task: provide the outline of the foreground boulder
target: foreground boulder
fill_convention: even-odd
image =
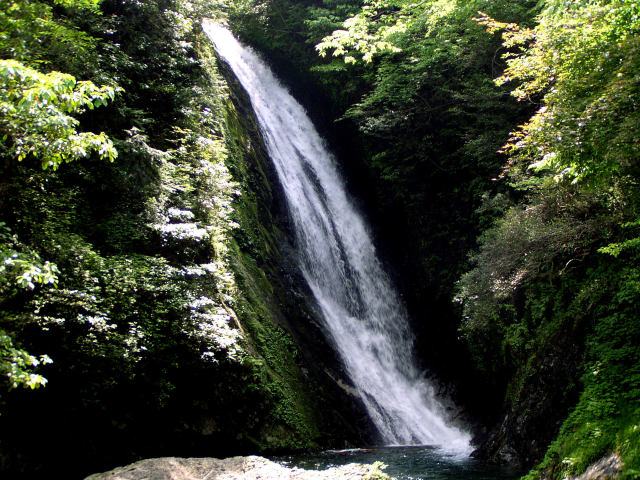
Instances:
[[[208,458],[178,458],[172,457],[143,460],[124,467],[120,467],[110,471],[89,476],[84,480],[241,480],[312,480],[341,479],[386,480],[388,476],[380,471],[380,464],[369,465],[357,464],[349,464],[320,471],[286,467],[261,457],[255,456],[222,459]]]
[[[589,466],[583,474],[574,478],[569,476],[568,480],[613,480],[621,477],[623,464],[621,458],[616,452],[610,455]]]

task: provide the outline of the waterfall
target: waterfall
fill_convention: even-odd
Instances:
[[[412,352],[413,337],[409,328],[406,311],[378,258],[366,224],[349,199],[334,159],[303,109],[274,76],[268,67],[251,49],[240,44],[227,29],[216,23],[205,20],[202,26],[219,54],[229,65],[249,96],[259,124],[269,156],[273,162],[284,191],[295,232],[295,243],[301,270],[321,310],[324,323],[352,381],[358,390],[369,414],[386,445],[435,445],[446,451],[464,455],[470,453],[470,435],[447,424],[443,409],[436,399],[432,388],[417,368]]]

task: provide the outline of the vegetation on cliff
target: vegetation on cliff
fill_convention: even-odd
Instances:
[[[638,475],[638,319],[633,309],[637,301],[638,121],[638,25],[640,5],[633,1],[460,2],[455,0],[411,1],[328,1],[303,3],[276,0],[243,2],[236,20],[239,32],[265,52],[286,75],[311,78],[325,94],[342,128],[355,124],[360,132],[345,149],[343,136],[335,134],[336,148],[363,155],[362,163],[346,155],[346,171],[366,179],[365,193],[375,206],[372,212],[385,246],[395,260],[420,339],[419,346],[427,366],[459,382],[458,396],[496,425],[479,450],[481,455],[515,461],[533,469],[530,477],[561,478],[581,472],[590,463],[615,450],[622,455],[627,477]],[[475,393],[482,384],[486,397],[480,401]]]
[[[306,363],[281,320],[305,315],[304,306],[285,299],[291,294],[276,272],[286,264],[279,251],[283,233],[270,212],[275,201],[261,144],[241,91],[230,88],[199,25],[206,5],[165,0],[137,2],[67,0],[56,2],[2,2],[0,10],[0,156],[0,221],[0,472],[25,477],[44,471],[80,475],[143,457],[171,454],[220,456],[248,452],[306,449],[331,442],[336,430],[351,422],[339,417],[339,405],[324,405],[322,387],[303,367]],[[70,471],[64,454],[71,449],[81,458]]]
[[[624,474],[631,478],[638,475],[638,436],[640,372],[638,368],[640,325],[634,306],[639,296],[637,262],[638,175],[639,73],[638,36],[640,32],[640,3],[612,1],[594,2],[547,2],[534,29],[502,23],[483,15],[477,20],[491,31],[501,30],[506,47],[520,46],[521,50],[510,56],[498,83],[515,83],[512,94],[521,101],[538,98],[539,108],[527,122],[514,130],[504,148],[509,159],[501,176],[523,197],[508,206],[503,217],[482,235],[479,252],[473,257],[474,268],[460,279],[460,298],[465,308],[463,330],[480,364],[513,371],[506,403],[512,411],[522,411],[524,393],[539,382],[540,363],[568,363],[570,368],[550,370],[564,373],[564,386],[556,382],[554,394],[567,396],[560,403],[570,414],[557,417],[561,431],[530,478],[543,474],[558,478],[582,472],[586,466],[613,451],[619,452],[625,465]],[[547,408],[541,403],[528,405],[534,416],[543,415]],[[480,339],[489,335],[495,338],[493,353]],[[567,345],[564,350],[549,351],[553,345]],[[571,336],[571,344],[561,339]]]

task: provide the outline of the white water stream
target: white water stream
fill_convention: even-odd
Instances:
[[[304,110],[274,76],[268,67],[251,49],[240,44],[228,30],[218,24],[205,20],[202,25],[221,57],[228,63],[249,96],[261,129],[265,144],[283,187],[294,226],[300,267],[322,311],[325,324],[346,368],[383,440],[386,445],[435,445],[448,452],[465,455],[471,452],[469,435],[447,424],[442,407],[434,397],[433,389],[417,369],[412,354],[413,337],[409,329],[406,311],[378,258],[367,227],[349,199],[335,162]]]

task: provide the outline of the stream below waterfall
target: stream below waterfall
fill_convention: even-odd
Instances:
[[[391,477],[398,480],[509,480],[519,478],[519,473],[513,469],[490,464],[465,456],[446,454],[436,447],[422,446],[405,446],[403,447],[382,447],[365,449],[332,450],[315,454],[301,454],[283,457],[274,457],[273,460],[285,466],[316,470],[321,470],[350,463],[371,464],[375,462],[381,462],[388,466],[383,471]]]

